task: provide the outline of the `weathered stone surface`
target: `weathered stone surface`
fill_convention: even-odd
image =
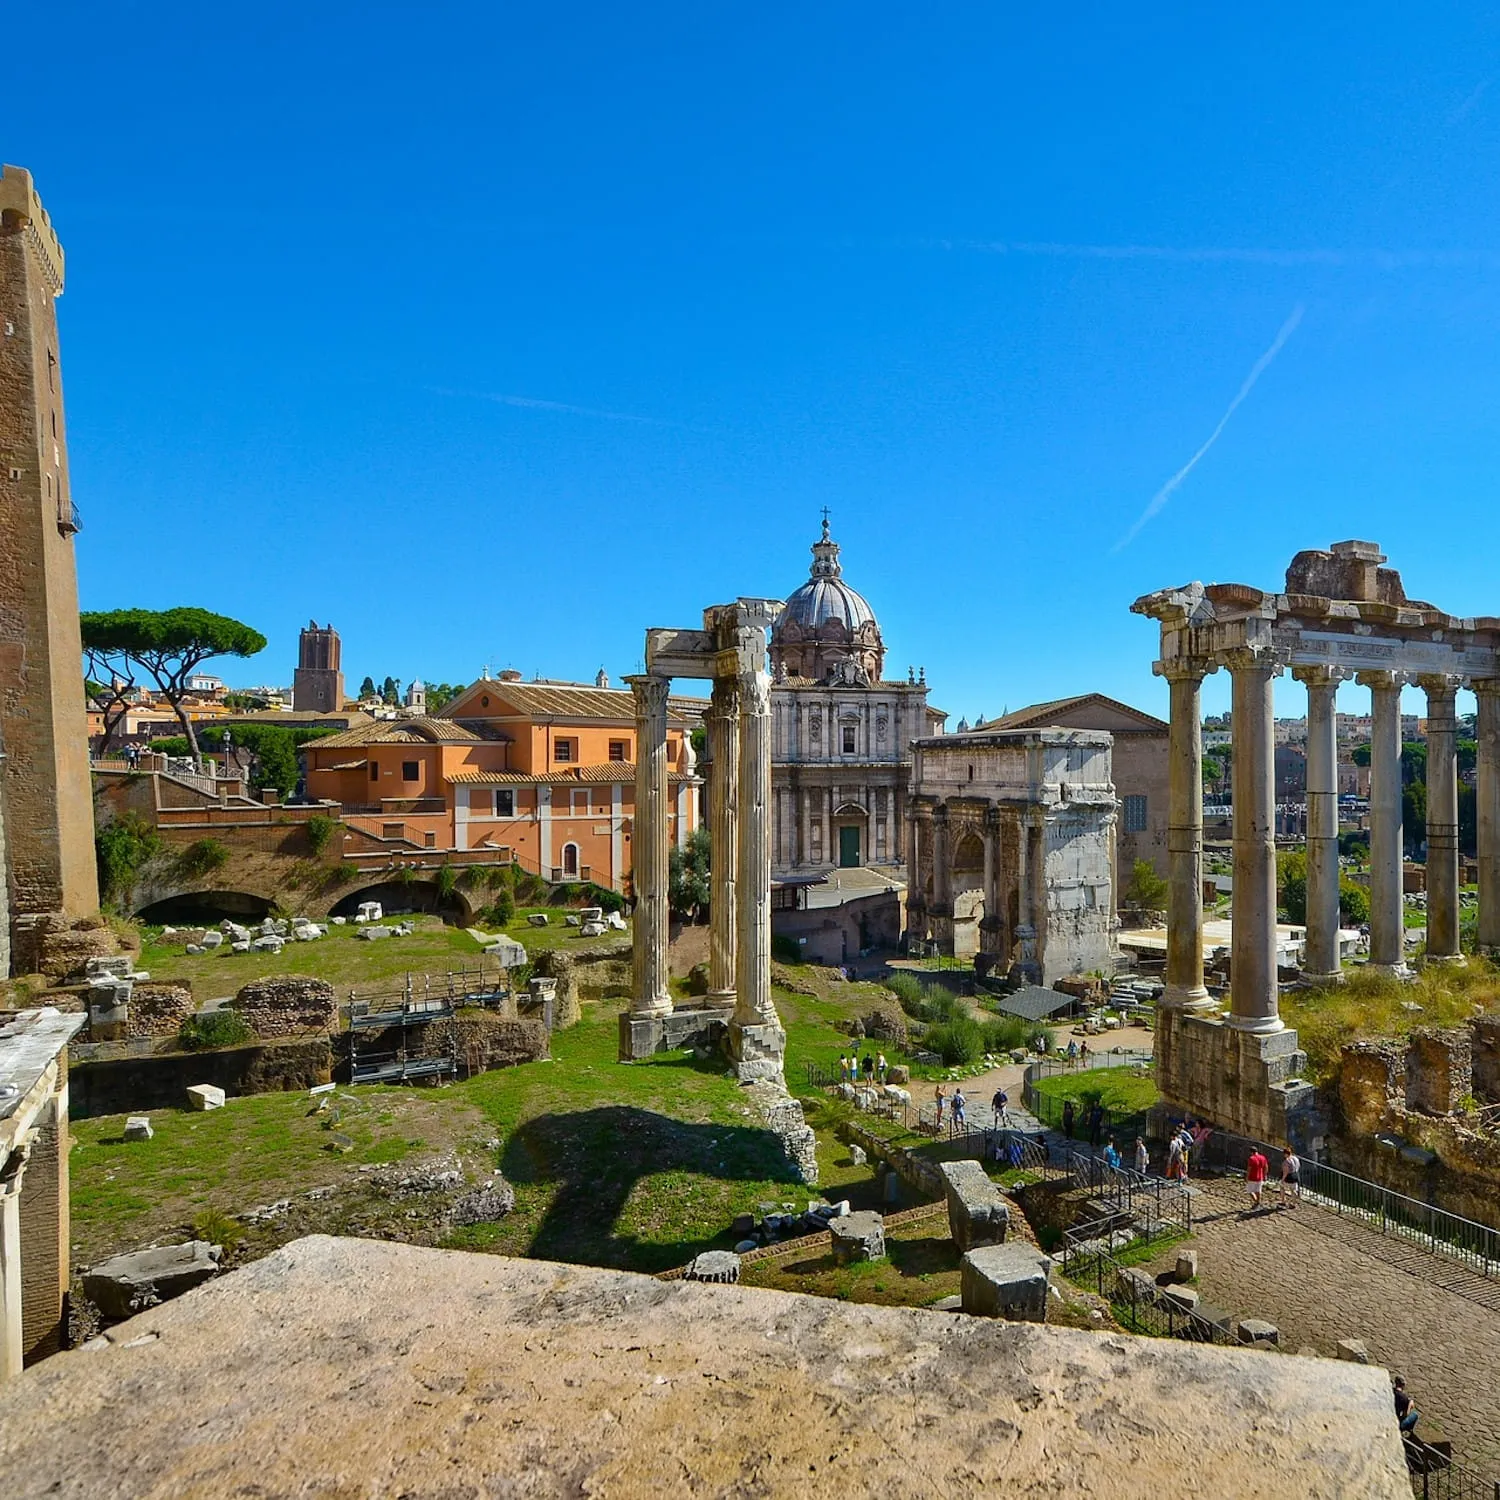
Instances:
[[[123,1137],[126,1142],[151,1140],[154,1134],[148,1116],[129,1116],[124,1127]]]
[[[157,982],[149,984],[136,984],[132,993],[126,1032],[129,1037],[172,1036],[179,1031],[184,1020],[194,1012],[194,1003],[191,989],[184,985]]]
[[[1046,1254],[1030,1245],[1018,1241],[1011,1244],[981,1246],[965,1254],[961,1263],[961,1294],[963,1311],[973,1315],[1034,1322],[1045,1322],[1052,1261]]]
[[[1250,1344],[1263,1342],[1273,1345],[1279,1344],[1279,1328],[1265,1319],[1239,1319],[1237,1326],[1237,1337],[1241,1343]]]
[[[216,1109],[224,1106],[226,1098],[224,1089],[210,1084],[191,1085],[186,1089],[187,1101],[190,1108],[201,1111]]]
[[[274,1037],[318,1033],[329,1034],[338,1029],[338,1006],[333,986],[324,979],[298,975],[284,975],[251,982],[240,989],[232,1001],[233,1008],[241,1013],[257,1037]]]
[[[872,1211],[863,1211],[834,1218],[829,1221],[831,1249],[835,1262],[841,1265],[884,1257],[885,1251],[884,1222],[881,1215]]]
[[[1002,1193],[991,1180],[980,1163],[971,1159],[941,1163],[939,1169],[943,1176],[951,1237],[961,1253],[977,1246],[1004,1243],[1009,1228],[1009,1208]]]
[[[509,1214],[515,1208],[515,1191],[511,1184],[497,1172],[491,1179],[453,1202],[450,1214],[451,1222],[459,1227],[495,1221]]]
[[[220,1248],[200,1240],[118,1255],[98,1264],[83,1275],[83,1291],[86,1298],[97,1306],[105,1319],[123,1319],[187,1291],[219,1273]]]
[[[534,1496],[674,1494],[688,1472],[705,1496],[743,1491],[750,1454],[760,1494],[819,1494],[833,1452],[840,1500],[1041,1492],[1106,1500],[1197,1495],[1209,1479],[1217,1500],[1279,1496],[1410,1500],[1385,1374],[1351,1365],[1265,1359],[1244,1351],[816,1299],[737,1286],[701,1286],[588,1268],[358,1240],[303,1239],[108,1334],[108,1348],[41,1361],[9,1387],[0,1464],[13,1493],[123,1500],[145,1494],[436,1493],[432,1455],[442,1453],[441,1490],[477,1496],[522,1473]],[[526,1406],[497,1421],[474,1392],[527,1390]],[[380,1288],[381,1317],[370,1318],[370,1288]]]
[[[1181,1311],[1192,1312],[1197,1310],[1199,1303],[1199,1293],[1193,1288],[1177,1285],[1162,1288],[1161,1299],[1164,1304],[1169,1304]]]
[[[1174,1279],[1182,1284],[1195,1280],[1198,1275],[1198,1255],[1196,1250],[1190,1249],[1179,1251],[1176,1257],[1174,1269]]]
[[[740,1259],[738,1254],[729,1251],[716,1250],[701,1253],[688,1265],[683,1274],[686,1280],[728,1284],[738,1283],[740,1275]]]
[[[1117,1274],[1115,1294],[1119,1300],[1134,1306],[1149,1306],[1156,1301],[1158,1294],[1157,1285],[1149,1273],[1136,1268],[1124,1268]]]
[[[563,1029],[574,1025],[582,1018],[576,968],[572,955],[560,949],[546,949],[538,954],[533,966],[533,976],[553,979],[556,983],[553,1017],[553,1029]]]
[[[1368,1348],[1362,1340],[1351,1338],[1339,1339],[1336,1344],[1336,1360],[1365,1365],[1370,1363]]]

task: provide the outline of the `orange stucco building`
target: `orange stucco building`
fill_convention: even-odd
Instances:
[[[505,673],[500,679],[481,678],[436,715],[372,724],[309,743],[304,748],[307,796],[339,802],[349,824],[394,846],[457,851],[496,851],[549,880],[588,880],[620,890],[631,867],[636,734],[634,698],[629,691],[567,683],[527,681]],[[668,753],[671,770],[670,838],[680,845],[701,821],[700,784],[690,737],[707,706],[706,700],[674,698],[669,709]]]

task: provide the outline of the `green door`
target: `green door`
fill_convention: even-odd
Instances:
[[[839,865],[843,868],[858,868],[861,862],[859,830],[857,826],[844,826],[839,829]]]

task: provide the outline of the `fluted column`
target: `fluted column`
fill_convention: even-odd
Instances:
[[[1233,791],[1233,910],[1230,1024],[1242,1030],[1260,1033],[1282,1030],[1278,1004],[1276,949],[1276,883],[1274,825],[1274,729],[1272,683],[1279,668],[1266,653],[1245,649],[1229,653],[1228,662],[1232,675]]]
[[[1370,819],[1371,966],[1395,974],[1405,974],[1402,881],[1403,840],[1402,821],[1400,678],[1392,671],[1371,671],[1358,674],[1357,682],[1372,689],[1372,721]]]
[[[736,1004],[733,1020],[737,1027],[779,1025],[770,992],[771,930],[771,871],[768,839],[771,769],[769,677],[762,669],[741,674],[738,680],[739,725],[737,905]]]
[[[1417,680],[1427,696],[1427,858],[1426,869],[1427,925],[1426,955],[1428,962],[1461,963],[1458,890],[1459,877],[1456,693],[1460,679],[1450,674],[1424,675]]]
[[[739,756],[739,691],[737,681],[723,677],[714,681],[707,727],[712,766],[710,813],[711,842],[710,959],[710,995],[724,1004],[732,1001],[735,996],[737,931],[736,891],[737,873],[737,827]]]
[[[952,869],[949,812],[947,804],[938,804],[933,811],[933,891],[935,912],[952,917]]]
[[[1493,955],[1500,954],[1500,678],[1474,680],[1472,685],[1477,701],[1477,785],[1476,812],[1479,888],[1478,945],[1481,952]]]
[[[1201,707],[1201,685],[1209,663],[1195,659],[1180,659],[1160,664],[1159,671],[1170,683],[1169,748],[1167,960],[1163,1004],[1171,1008],[1203,1010],[1213,1007],[1204,982],[1203,935],[1203,817]]]
[[[637,721],[634,829],[632,843],[632,879],[636,900],[633,917],[633,987],[632,1012],[638,1015],[666,1014],[673,1008],[669,987],[668,818],[669,769],[666,732],[670,679],[650,676],[626,677],[634,696]]]
[[[1338,936],[1340,925],[1335,701],[1339,677],[1332,668],[1319,666],[1294,669],[1293,676],[1308,688],[1306,764],[1307,843],[1306,940],[1303,966],[1304,977],[1315,982],[1337,982],[1343,979]]]

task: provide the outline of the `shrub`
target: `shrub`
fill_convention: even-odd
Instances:
[[[106,900],[118,900],[128,895],[141,868],[161,850],[160,839],[151,824],[139,814],[128,812],[99,828],[96,833],[96,858],[101,896]]]
[[[953,1019],[929,1026],[923,1037],[924,1046],[938,1054],[947,1066],[961,1066],[977,1062],[985,1050],[984,1029],[972,1017],[960,1016]]]
[[[209,837],[197,840],[183,849],[177,857],[176,868],[182,876],[189,879],[203,879],[223,868],[230,858],[230,848],[220,840]]]
[[[225,1009],[189,1016],[184,1020],[178,1034],[179,1045],[187,1050],[200,1050],[238,1045],[253,1039],[253,1032],[243,1016],[236,1011]]]
[[[493,901],[484,911],[483,916],[490,925],[502,927],[507,926],[514,920],[516,906],[514,897],[509,889],[502,887],[495,892]]]
[[[625,899],[622,893],[591,883],[584,887],[584,905],[596,905],[606,912],[622,912],[625,907]]]
[[[800,964],[803,960],[801,948],[796,939],[786,935],[781,934],[772,936],[771,953],[773,959],[784,964]]]
[[[304,826],[308,845],[314,855],[320,855],[325,849],[338,825],[337,820],[324,814],[317,814],[308,818]]]
[[[192,1233],[196,1239],[219,1245],[226,1255],[231,1254],[243,1240],[243,1227],[237,1219],[217,1209],[209,1208],[200,1211],[191,1222]]]
[[[907,973],[896,973],[886,981],[887,987],[894,993],[903,1011],[913,1019],[931,1023],[942,1023],[969,1014],[957,996],[943,986],[927,984]]]
[[[440,898],[446,898],[452,896],[457,884],[457,875],[452,867],[445,864],[438,871],[436,883],[437,892]]]
[[[1000,1053],[1026,1047],[1029,1043],[1034,1028],[1032,1024],[1018,1017],[1002,1016],[988,1019],[982,1025],[984,1050],[991,1053]]]
[[[514,898],[519,905],[540,905],[545,903],[549,894],[548,884],[538,876],[515,866],[512,873],[512,886]]]

